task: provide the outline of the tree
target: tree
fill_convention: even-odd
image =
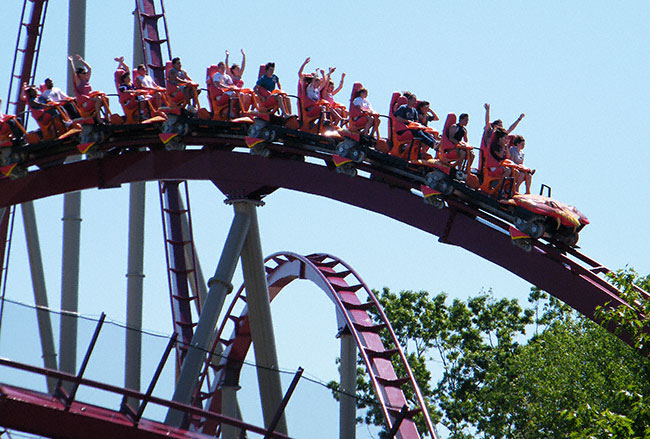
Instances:
[[[588,437],[628,437],[599,435],[587,429],[610,424],[619,432],[629,428],[638,436],[649,426],[646,395],[650,395],[650,367],[647,360],[599,326],[575,313],[565,305],[536,288],[532,289],[529,299],[531,308],[523,308],[517,300],[496,299],[488,292],[466,300],[453,300],[450,304],[445,294],[431,296],[426,292],[403,291],[396,295],[385,287],[381,293],[376,293],[406,353],[429,406],[432,419],[447,428],[450,438],[461,439],[472,437],[497,438],[545,438],[568,437],[581,431]],[[360,407],[366,407],[365,422],[383,426],[381,410],[370,402],[374,396],[366,376],[362,373],[359,377]]]

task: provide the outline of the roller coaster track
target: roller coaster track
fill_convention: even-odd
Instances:
[[[592,320],[596,308],[606,304],[631,306],[621,298],[618,290],[599,275],[609,271],[606,267],[574,249],[556,247],[541,240],[535,241],[533,251],[526,252],[512,245],[507,223],[459,201],[449,200],[448,206],[440,210],[424,204],[421,196],[414,192],[414,184],[405,178],[393,175],[380,180],[361,176],[352,178],[335,172],[330,156],[300,148],[299,140],[287,145],[268,145],[284,153],[265,158],[238,151],[236,147],[248,149],[245,144],[246,124],[204,121],[181,139],[187,145],[200,145],[202,150],[163,151],[156,127],[122,127],[120,133],[113,133],[102,149],[115,152],[96,160],[84,160],[74,163],[43,168],[17,180],[5,179],[0,182],[0,207],[77,190],[115,187],[135,181],[184,180],[210,180],[227,196],[258,198],[279,188],[284,188],[322,196],[384,215],[439,237],[440,242],[461,247],[504,268],[555,296]],[[49,148],[51,161],[74,152],[74,147]],[[138,147],[149,144],[153,151],[116,154],[119,150]],[[304,162],[304,156],[321,159],[326,166]],[[362,162],[358,168],[372,172],[372,166]]]
[[[429,436],[436,438],[435,432],[424,400],[395,334],[376,297],[354,270],[342,260],[327,254],[314,254],[305,256],[284,252],[274,254],[266,258],[265,265],[271,302],[293,280],[304,279],[309,280],[318,286],[335,305],[339,331],[349,330],[359,349],[389,429],[393,427],[401,409],[410,405],[404,393],[413,395],[415,409],[406,411],[406,418],[399,424],[398,433],[404,439],[421,437],[412,418],[417,413],[423,413]],[[216,339],[222,348],[221,361],[214,367],[208,358],[202,377],[206,376],[212,366],[216,371],[216,376],[207,395],[196,392],[197,397],[203,396],[202,406],[217,413],[221,412],[221,389],[223,385],[238,386],[241,369],[252,341],[250,331],[244,286],[242,286],[235,295],[228,310],[223,317]],[[406,372],[408,376],[398,378],[391,362],[394,356]],[[379,334],[383,329],[389,334],[390,346],[385,346]],[[214,434],[214,423],[203,424],[203,433]],[[234,323],[232,335],[224,340],[224,329]],[[374,324],[370,310],[379,316],[380,324]],[[236,310],[238,304],[245,306],[239,315]],[[201,381],[196,388],[201,388]]]

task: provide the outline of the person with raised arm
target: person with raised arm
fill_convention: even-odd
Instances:
[[[68,56],[70,67],[73,73],[72,77],[73,81],[76,102],[85,112],[92,115],[96,122],[100,123],[109,122],[101,119],[101,107],[104,106],[108,107],[106,101],[98,94],[92,95],[93,90],[90,84],[90,80],[92,73],[92,68],[78,53],[74,56],[78,62],[82,64],[82,67],[75,67],[73,56]],[[110,114],[110,109],[106,108],[108,114]]]
[[[490,107],[489,103],[484,103],[485,113],[485,124],[481,142],[486,145],[490,142],[490,138],[495,128],[503,128],[503,122],[501,119],[497,119],[491,122],[490,121]],[[505,130],[507,134],[512,133],[519,123],[525,116],[523,112],[507,130]]]
[[[242,78],[246,65],[246,56],[244,50],[240,49],[242,56],[242,61],[241,66],[235,64],[229,65],[229,50],[224,51],[226,55],[225,59],[226,73],[232,78],[234,85],[242,89],[244,82]]]

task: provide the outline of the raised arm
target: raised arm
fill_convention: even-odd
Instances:
[[[344,73],[342,73],[341,79],[339,85],[332,93],[332,95],[336,95],[343,87],[344,81],[346,74]]]
[[[76,69],[73,58],[72,56],[68,56],[69,63],[72,73],[72,77],[74,86],[77,87],[79,83],[79,79],[76,72]]]
[[[243,49],[240,49],[240,51],[242,55],[242,61],[240,69],[240,74],[243,75],[245,69],[246,63],[246,57],[245,53]]]
[[[310,57],[307,57],[300,67],[298,72],[299,80],[302,79],[305,66],[310,62]]]
[[[519,123],[525,116],[525,115],[523,112],[516,121],[511,125],[507,131],[508,134],[510,134],[516,127]]]
[[[227,50],[225,50],[225,58],[226,74],[230,75],[231,77],[232,73],[229,63],[229,51]]]
[[[490,107],[489,103],[485,103],[484,105],[485,111],[485,129],[489,128],[490,124]]]
[[[130,72],[129,66],[124,63],[124,58],[123,56],[121,57],[117,57],[113,59],[117,62],[118,62],[118,69],[122,69],[123,70],[127,73],[131,73]]]
[[[88,75],[88,79],[90,79],[92,71],[92,69],[90,65],[78,54],[76,54],[76,59],[86,68]]]

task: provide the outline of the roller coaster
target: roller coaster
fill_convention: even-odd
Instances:
[[[214,66],[207,69],[210,109],[193,107],[166,90],[170,102],[160,108],[150,108],[146,117],[119,96],[125,115],[104,113],[108,123],[98,123],[90,112],[73,122],[60,109],[46,122],[31,108],[40,130],[26,131],[22,83],[33,83],[48,0],[32,0],[31,15],[27,15],[27,0],[20,20],[28,34],[22,48],[19,34],[10,89],[16,116],[6,116],[0,152],[0,207],[4,208],[1,232],[5,244],[12,205],[90,188],[112,188],[139,181],[159,181],[173,324],[177,337],[176,362],[182,369],[176,391],[188,395],[168,401],[131,389],[113,387],[64,372],[2,360],[3,365],[111,392],[141,401],[138,407],[125,404],[117,410],[76,402],[74,393],[59,387],[50,395],[10,386],[0,386],[0,425],[53,438],[65,431],[66,437],[131,437],[237,437],[243,431],[267,437],[288,437],[275,429],[279,421],[258,427],[245,423],[226,407],[231,397],[225,391],[238,385],[241,364],[260,329],[253,328],[253,307],[248,286],[237,291],[219,326],[218,333],[203,347],[200,372],[188,373],[190,385],[181,386],[210,300],[200,294],[193,244],[187,180],[208,180],[214,183],[240,214],[280,187],[317,195],[375,212],[437,236],[440,242],[460,247],[500,266],[552,294],[592,320],[597,306],[635,306],[622,300],[620,292],[603,277],[609,270],[577,249],[578,232],[590,222],[575,208],[551,199],[549,193],[532,196],[514,194],[512,178],[490,178],[482,166],[464,173],[461,161],[453,164],[440,153],[456,115],[449,114],[442,133],[433,133],[443,144],[433,158],[415,138],[399,139],[393,111],[401,96],[397,92],[390,106],[388,139],[373,136],[350,123],[344,128],[334,128],[325,103],[315,115],[310,115],[302,88],[296,97],[280,93],[270,97],[270,109],[251,89],[229,94],[210,89]],[[322,289],[337,309],[338,329],[350,336],[366,366],[389,430],[394,437],[413,439],[436,433],[406,358],[373,293],[353,269],[335,256],[320,253],[304,256],[293,253],[277,253],[263,261],[268,300],[273,298],[294,279],[309,279]],[[163,1],[137,0],[136,9],[145,64],[158,84],[166,84],[170,63],[164,64],[163,48],[171,60]],[[166,424],[141,419],[146,402],[170,409]],[[288,109],[296,101],[299,115],[279,116],[272,106],[278,97]],[[427,431],[419,431],[413,418],[418,413],[424,416]],[[380,313],[382,325],[372,325],[369,309]],[[399,378],[393,368],[393,361],[401,363],[407,375]],[[393,344],[386,347],[377,333],[387,331]],[[192,320],[191,303],[202,311],[198,322]],[[236,303],[249,303],[244,312],[236,314]],[[215,277],[213,284],[229,284],[229,279]],[[478,151],[484,163],[487,144]],[[183,413],[177,422],[173,414]],[[410,402],[404,395],[415,394]],[[242,251],[241,242],[234,261]]]

